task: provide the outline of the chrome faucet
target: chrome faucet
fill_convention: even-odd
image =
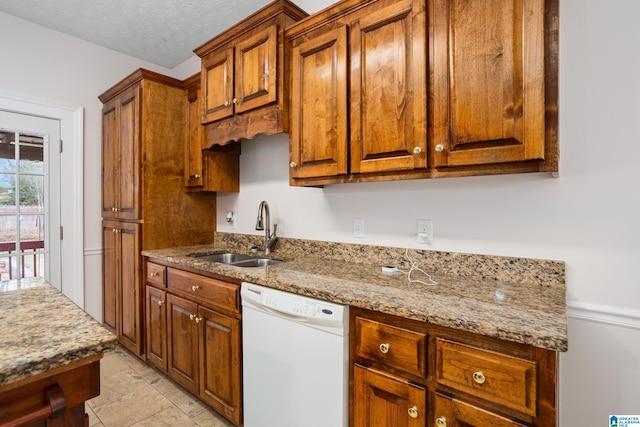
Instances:
[[[270,212],[268,203],[266,201],[262,201],[259,206],[258,211],[258,215],[255,230],[265,230],[265,236],[264,253],[268,255],[271,251],[271,248],[277,239],[276,233],[277,229],[277,224],[274,224],[274,230],[272,235],[270,232]],[[263,217],[263,210],[266,217],[266,226],[265,228]]]

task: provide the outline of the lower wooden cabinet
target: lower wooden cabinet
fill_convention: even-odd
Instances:
[[[434,416],[434,425],[437,427],[482,427],[486,426],[497,427],[506,427],[523,426],[512,420],[483,409],[477,407],[459,400],[437,394],[435,395]]]
[[[236,425],[242,425],[242,361],[241,320],[239,305],[239,285],[172,268],[168,268],[147,261],[146,312],[146,329],[148,362],[162,371]],[[159,280],[165,273],[160,269],[166,269],[166,288],[163,280]]]
[[[407,380],[370,368],[356,365],[353,367],[354,385],[353,418],[352,427],[417,427],[426,425],[426,392],[425,388],[412,384]]]
[[[351,427],[398,427],[402,426],[439,427],[557,426],[556,382],[557,378],[557,354],[553,351],[501,340],[363,309],[350,307],[350,347],[352,391],[350,409]]]

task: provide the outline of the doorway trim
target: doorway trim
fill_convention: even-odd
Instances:
[[[84,310],[84,260],[83,249],[84,245],[83,236],[84,226],[83,209],[84,205],[83,192],[83,159],[84,111],[82,107],[66,105],[10,92],[0,91],[0,109],[12,112],[60,120],[60,137],[64,144],[63,153],[61,157],[61,199],[64,187],[64,193],[70,195],[62,201],[67,207],[65,211],[65,222],[61,256],[63,277],[62,292]]]

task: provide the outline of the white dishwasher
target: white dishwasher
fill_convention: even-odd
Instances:
[[[348,427],[348,307],[244,282],[241,287],[243,336],[243,371],[244,427]]]

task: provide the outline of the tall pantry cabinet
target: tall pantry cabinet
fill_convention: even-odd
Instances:
[[[185,128],[184,87],[181,81],[140,68],[98,97],[103,104],[102,169],[103,266],[103,323],[117,335],[122,345],[138,355],[144,354],[143,319],[143,275],[140,250],[211,243],[215,228],[215,193],[188,193],[184,191],[184,134]]]

